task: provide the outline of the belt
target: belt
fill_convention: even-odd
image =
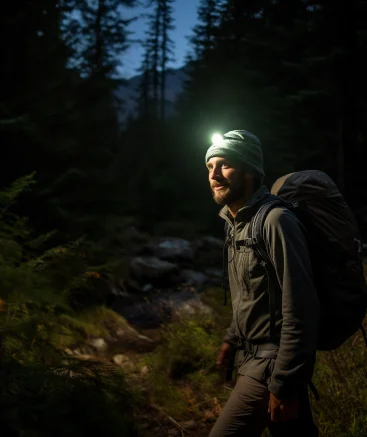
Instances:
[[[278,352],[279,348],[279,345],[272,343],[254,344],[249,341],[245,340],[241,340],[241,348],[246,352],[247,352],[253,356],[259,358],[276,359]]]

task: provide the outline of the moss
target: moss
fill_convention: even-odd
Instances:
[[[178,324],[169,325],[164,328],[163,343],[151,354],[145,360],[150,369],[148,376],[148,386],[149,400],[157,404],[169,414],[180,420],[190,419],[194,415],[200,416],[204,408],[212,402],[213,398],[218,397],[223,401],[227,395],[222,386],[222,380],[215,364],[215,359],[221,340],[214,317],[208,316],[204,318],[189,318]]]

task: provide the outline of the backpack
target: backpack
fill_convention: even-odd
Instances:
[[[367,340],[363,325],[367,304],[367,288],[361,256],[361,242],[357,225],[352,213],[332,179],[323,172],[315,170],[308,170],[289,174],[277,180],[272,187],[271,193],[251,220],[249,226],[249,231],[255,252],[267,268],[273,269],[272,263],[268,256],[262,236],[262,230],[266,218],[271,209],[281,206],[286,206],[300,221],[303,225],[308,246],[313,271],[314,283],[320,302],[320,315],[318,341],[317,350],[334,350],[340,346],[361,327],[367,346]]]

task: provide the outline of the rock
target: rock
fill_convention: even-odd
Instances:
[[[147,237],[147,235],[141,233],[136,227],[132,226],[125,228],[123,235],[126,239],[139,242],[146,241]]]
[[[98,338],[90,340],[89,339],[88,344],[91,346],[98,352],[105,352],[108,348],[108,346],[106,342],[103,338]]]
[[[187,240],[175,238],[171,238],[160,242],[153,248],[155,256],[163,260],[183,260],[192,261],[194,257],[194,252],[190,244]]]
[[[162,315],[158,311],[155,305],[147,301],[139,302],[127,306],[123,305],[116,307],[116,311],[120,314],[131,323],[136,326],[140,328],[152,329],[153,328],[158,328],[163,320]]]
[[[222,250],[223,249],[224,239],[222,241],[221,239],[210,236],[205,236],[207,237],[203,237],[201,240],[204,245],[210,246],[218,250]]]
[[[78,357],[79,359],[86,360],[91,360],[96,359],[96,357],[92,355],[88,354],[79,354]]]
[[[117,365],[126,371],[130,371],[134,370],[135,367],[133,363],[130,359],[130,358],[125,355],[121,354],[118,354],[113,357],[112,361]]]
[[[144,335],[140,334],[137,337],[139,340],[148,342],[149,343],[155,342],[152,339]]]
[[[206,275],[200,272],[192,270],[186,269],[187,270],[182,270],[181,274],[181,278],[184,283],[188,285],[202,286],[208,279]]]
[[[131,264],[131,270],[135,277],[139,279],[158,280],[163,280],[167,281],[174,275],[178,274],[178,265],[159,259],[159,258],[150,256],[151,257],[136,257],[132,259]]]
[[[65,351],[68,355],[77,357],[78,358],[84,360],[90,360],[95,359],[97,358],[93,355],[89,353],[85,353],[84,350],[85,350],[84,347],[82,352],[79,348],[76,348],[72,350],[68,348],[66,348]]]
[[[210,306],[203,303],[200,299],[196,298],[191,299],[172,306],[172,320],[181,319],[189,316],[206,315],[210,315],[213,311]]]
[[[193,247],[195,248],[195,259],[196,265],[204,270],[206,268],[213,267],[218,268],[222,266],[223,260],[223,247],[224,241],[211,237],[205,237],[199,240],[198,240],[193,243]]]
[[[144,335],[139,334],[136,330],[126,323],[126,326],[123,328],[119,328],[115,333],[118,339],[111,347],[110,345],[110,350],[115,351],[121,350],[121,348],[131,350],[142,352],[148,352],[153,351],[156,345],[156,342],[150,338]]]
[[[113,285],[115,284],[109,283],[109,289],[112,296],[119,297],[126,297],[129,295],[126,290],[126,289]]]
[[[141,376],[144,376],[148,374],[149,370],[148,366],[146,365],[142,367],[140,371]]]
[[[189,430],[196,430],[198,428],[198,424],[193,420],[189,420],[191,421],[188,421],[180,423],[180,424],[184,429]]]
[[[147,293],[153,290],[153,288],[154,288],[152,284],[146,284],[142,287],[141,291],[145,293]]]
[[[170,322],[191,315],[209,314],[212,313],[212,309],[200,300],[200,295],[193,290],[188,290],[184,290],[159,293],[151,297],[151,301],[147,300],[130,306],[122,306],[118,309],[118,313],[122,315],[130,323],[144,329],[150,329],[159,328],[162,323]]]
[[[223,269],[211,267],[204,270],[204,274],[206,275],[208,279],[208,283],[212,284],[213,285],[221,285],[223,282],[223,278],[224,272],[223,274]]]

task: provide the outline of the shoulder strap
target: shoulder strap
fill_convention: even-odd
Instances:
[[[267,216],[272,209],[278,206],[288,206],[285,202],[274,195],[270,195],[252,218],[249,224],[249,232],[251,243],[251,245],[259,259],[261,264],[264,268],[268,277],[268,287],[269,309],[270,317],[269,338],[269,342],[277,342],[275,331],[276,333],[276,302],[275,293],[271,283],[271,277],[276,282],[276,276],[273,264],[268,254],[264,239],[263,238],[263,227]]]
[[[263,228],[266,218],[270,211],[276,207],[281,206],[287,207],[288,205],[286,202],[274,195],[270,195],[266,201],[258,210],[251,220],[249,226],[249,233],[251,240],[251,244],[255,251],[258,257],[267,264],[271,266],[272,264],[265,246],[265,243],[263,239]]]
[[[228,305],[227,304],[228,279],[228,248],[229,230],[230,230],[229,225],[227,221],[225,221],[224,232],[225,230],[225,240],[223,246],[223,280],[222,287],[224,295],[224,306]]]

